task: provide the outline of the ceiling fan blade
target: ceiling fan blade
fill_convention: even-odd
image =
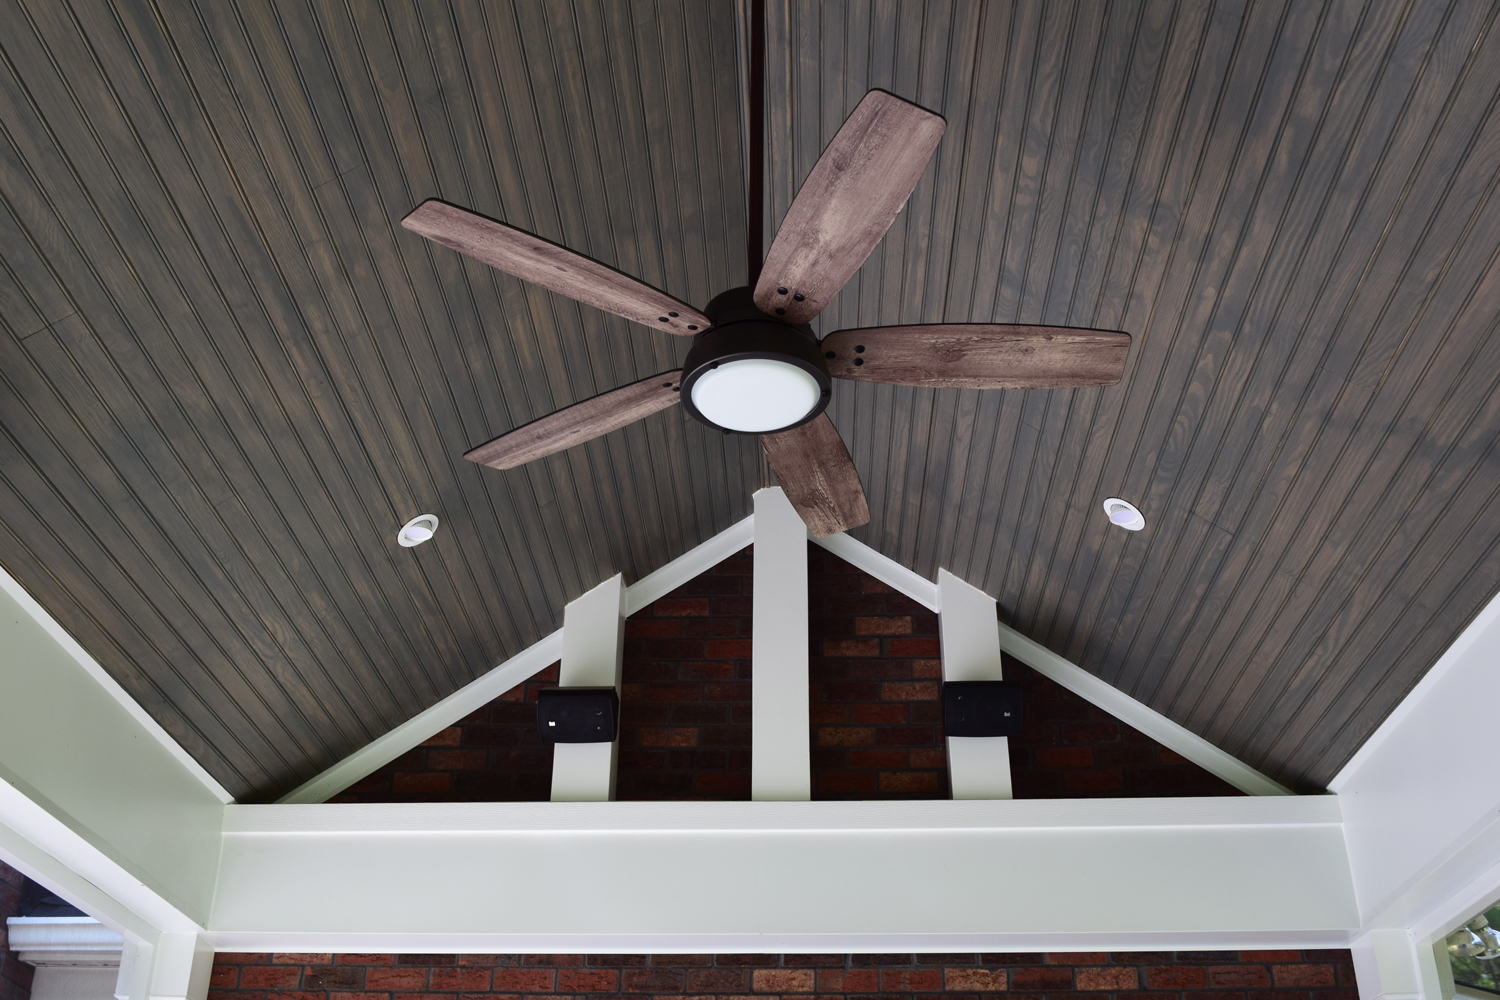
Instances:
[[[624,273],[541,238],[435,199],[426,200],[401,221],[405,228],[502,271],[597,308],[656,329],[690,337],[712,325],[709,319],[698,311]]]
[[[786,431],[761,435],[761,443],[770,465],[791,503],[815,536],[823,537],[868,523],[870,517],[865,496],[856,469],[836,428],[825,412],[808,423]]]
[[[945,129],[944,118],[883,91],[871,90],[851,114],[813,168],[795,198],[769,250],[754,291],[754,301],[761,310],[794,323],[806,322],[822,310],[854,275],[885,234],[913,190]]]
[[[593,439],[671,406],[678,401],[682,373],[680,369],[662,373],[584,400],[517,428],[465,453],[465,459],[497,469],[510,469]]]
[[[1121,380],[1131,338],[1122,332],[1063,327],[975,324],[947,324],[850,329],[834,332],[820,342],[830,376],[846,379],[920,386],[996,389],[1030,389],[1113,385]]]

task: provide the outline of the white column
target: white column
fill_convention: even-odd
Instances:
[[[807,528],[780,488],[768,488],[755,492],[752,672],[752,800],[810,800],[810,750]]]
[[[1377,929],[1366,932],[1350,944],[1360,1000],[1425,1000],[1443,1000],[1443,994],[1436,989],[1424,991],[1421,963],[1418,958],[1418,949],[1405,929]],[[1431,964],[1430,978],[1437,979],[1435,962]]]
[[[206,1000],[212,970],[214,950],[200,934],[188,932],[162,932],[154,945],[126,942],[123,948],[114,995],[117,1000]]]
[[[1002,672],[996,601],[988,595],[945,570],[940,570],[938,579],[940,634],[943,676],[945,681],[971,681],[1002,680]],[[947,737],[947,753],[953,799],[1010,799],[1012,794],[1008,739],[1004,737],[951,737]]]
[[[565,609],[560,677],[561,687],[621,687],[625,609],[625,586],[619,573],[568,604]],[[618,740],[608,743],[554,744],[551,801],[608,801],[614,799]]]

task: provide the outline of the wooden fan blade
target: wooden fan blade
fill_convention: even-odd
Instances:
[[[992,389],[1026,389],[1115,385],[1122,377],[1131,337],[1123,332],[1061,327],[975,324],[951,324],[850,329],[834,332],[821,342],[829,374],[837,378],[908,385]]]
[[[712,325],[707,316],[630,276],[584,256],[533,235],[432,198],[422,203],[401,222],[405,228],[507,273],[576,300],[650,327],[690,337]]]
[[[682,373],[680,369],[662,373],[584,400],[517,428],[465,453],[465,459],[497,469],[509,469],[593,439],[671,406],[678,401]]]
[[[791,503],[815,536],[823,537],[868,523],[870,517],[865,496],[856,469],[838,432],[825,412],[806,424],[786,431],[761,435],[761,443],[770,465]]]
[[[754,291],[754,302],[765,312],[795,323],[806,322],[822,310],[854,275],[890,227],[915,186],[944,131],[946,122],[939,116],[883,91],[871,90],[851,114],[813,168],[783,220],[764,263]]]

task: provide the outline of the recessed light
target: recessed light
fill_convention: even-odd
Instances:
[[[438,518],[431,514],[421,514],[409,521],[398,531],[397,542],[404,547],[413,547],[427,541],[433,537],[439,524]]]
[[[1104,501],[1103,507],[1111,522],[1116,525],[1132,531],[1137,531],[1143,529],[1145,522],[1141,513],[1134,505],[1120,498],[1109,498]]]

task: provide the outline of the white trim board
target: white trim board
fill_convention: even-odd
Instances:
[[[1033,669],[1249,795],[1289,795],[1293,792],[1194,733],[1068,660],[998,621],[1001,648]]]
[[[555,935],[562,951],[599,947],[747,946],[747,938],[836,938],[852,949],[895,940],[928,947],[960,937],[998,945],[1009,940],[1168,938],[1211,934],[1247,939],[1346,936],[1359,923],[1337,799],[1333,796],[1102,800],[835,802],[494,803],[231,806],[226,811],[220,878],[208,935],[218,947],[256,951],[305,943],[363,952],[399,939],[399,951],[462,938],[470,950],[496,950],[535,935]],[[909,875],[893,885],[860,876],[894,866]],[[369,877],[369,871],[403,871],[399,892]],[[575,905],[586,885],[591,905]]]
[[[400,756],[560,659],[563,651],[563,633],[560,628],[355,752],[277,800],[281,804],[320,803]],[[722,531],[626,588],[624,614],[628,617],[752,543],[754,532],[753,514]]]
[[[7,594],[69,655],[154,738],[182,765],[223,803],[228,804],[235,798],[214,778],[158,723],[123,688],[8,572],[0,567],[0,589]]]
[[[1001,648],[1052,680],[1249,795],[1292,794],[1289,790],[1146,705],[999,622]],[[284,804],[322,802],[561,658],[560,629],[341,761],[278,800]],[[626,588],[626,615],[631,615],[754,542],[754,515],[748,516]],[[808,539],[932,611],[941,611],[938,585],[845,533]]]
[[[1201,737],[1054,652],[998,622],[1001,648],[1038,672],[1143,733],[1249,795],[1291,795],[1291,791]],[[938,586],[846,533],[812,541],[932,610],[941,612]]]

